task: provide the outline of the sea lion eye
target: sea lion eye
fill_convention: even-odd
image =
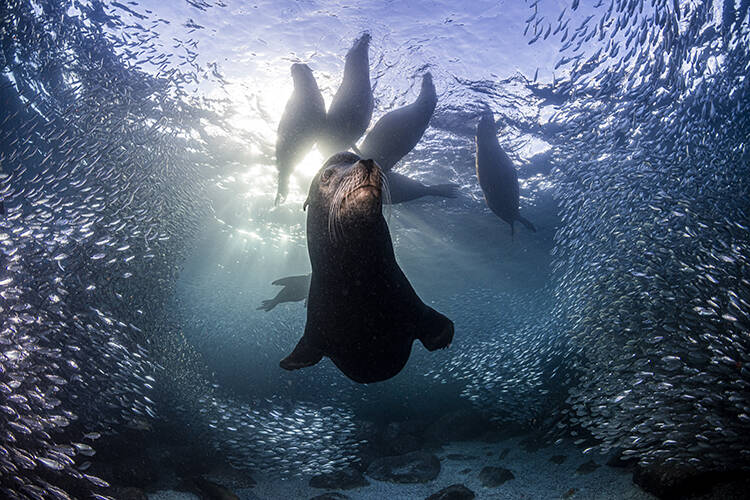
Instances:
[[[329,180],[333,173],[334,169],[329,167],[324,170],[321,176],[321,181],[326,182]]]

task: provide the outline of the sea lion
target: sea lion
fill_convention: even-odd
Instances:
[[[434,196],[448,198],[456,198],[458,195],[458,185],[454,184],[450,184],[426,185],[399,173],[391,171],[385,173],[387,180],[390,193],[390,198],[384,201],[394,204],[410,201],[426,196]]]
[[[293,370],[311,366],[327,355],[348,378],[360,383],[378,382],[393,377],[404,367],[409,357],[413,341],[418,338],[429,351],[447,347],[453,338],[454,326],[452,321],[423,303],[396,262],[388,227],[382,212],[383,189],[382,170],[370,159],[362,160],[356,154],[345,152],[330,157],[313,179],[305,206],[309,207],[307,217],[307,237],[312,273],[304,334],[291,354],[280,362],[282,369]]]
[[[296,63],[291,66],[291,73],[294,84],[294,90],[286,105],[280,121],[277,133],[276,150],[276,162],[278,173],[278,186],[275,204],[283,202],[288,193],[288,184],[291,174],[296,166],[309,151],[317,139],[325,124],[325,106],[323,98],[310,68],[306,64]]]
[[[274,298],[268,300],[264,300],[257,310],[264,310],[268,312],[281,303],[288,302],[295,302],[305,300],[308,296],[311,274],[292,276],[278,279],[271,283],[274,285],[283,287]]]
[[[356,40],[346,56],[343,78],[340,86],[333,98],[326,115],[325,135],[319,141],[319,147],[324,156],[355,147],[357,141],[366,130],[372,117],[374,103],[369,73],[369,43],[371,39],[369,33],[365,33]]]
[[[519,189],[517,173],[511,160],[501,147],[497,139],[494,117],[489,107],[485,105],[477,127],[476,138],[476,168],[477,176],[487,204],[492,211],[500,218],[510,224],[512,236],[514,232],[514,222],[519,221],[534,233],[536,230],[533,224],[519,214]]]
[[[381,117],[366,136],[359,149],[362,157],[373,158],[384,171],[390,171],[395,164],[415,147],[422,137],[429,123],[437,103],[437,97],[431,74],[427,72],[423,76],[420,93],[416,101],[408,105],[390,112]]]

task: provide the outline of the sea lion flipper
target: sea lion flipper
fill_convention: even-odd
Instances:
[[[274,202],[274,206],[278,206],[284,202],[287,196],[283,195],[282,196],[282,191],[280,187],[279,189]]]
[[[309,274],[305,275],[299,275],[291,276],[280,278],[272,282],[272,285],[281,286],[288,286],[292,285],[292,286],[300,284],[304,281],[309,282],[310,278]]]
[[[271,310],[278,305],[278,303],[274,297],[273,299],[263,300],[260,306],[255,309],[258,310],[264,310],[267,312]]]
[[[536,229],[534,225],[529,221],[523,217],[519,215],[518,218],[519,222],[520,222],[528,229],[533,232],[536,232]]]
[[[452,340],[454,333],[454,324],[450,319],[438,312],[426,305],[419,327],[418,338],[429,352],[439,349],[448,347]]]
[[[454,198],[458,197],[458,192],[459,186],[456,184],[449,183],[447,184],[441,184],[429,186],[426,186],[426,190],[428,195],[447,198]]]
[[[323,353],[317,348],[310,343],[307,337],[304,334],[291,354],[279,362],[282,369],[295,370],[315,365],[322,359]]]

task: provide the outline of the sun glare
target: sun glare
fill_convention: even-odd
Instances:
[[[227,120],[231,126],[242,131],[258,135],[275,144],[275,134],[286,103],[293,91],[291,77],[262,81],[256,79],[240,80],[234,81],[225,86],[225,90],[232,103],[234,114]]]
[[[265,150],[272,154],[274,150],[278,125],[287,102],[293,91],[293,81],[287,73],[276,75],[267,75],[267,79],[251,78],[231,81],[224,88],[226,94],[232,102],[233,115],[226,121],[238,132],[252,135],[266,145]],[[320,168],[324,160],[317,148],[313,147],[310,151],[296,167],[291,177],[287,202],[303,203],[306,198],[311,180]],[[264,165],[249,165],[247,174],[256,181],[252,183],[251,195],[274,199],[276,191],[276,169],[271,163]],[[257,182],[262,178],[267,181],[273,178],[273,182]]]

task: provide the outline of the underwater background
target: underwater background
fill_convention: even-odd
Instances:
[[[323,498],[430,498],[467,498],[745,498],[750,455],[750,240],[748,213],[750,177],[750,0],[430,1],[102,1],[0,1],[0,497],[5,498]],[[277,178],[274,145],[281,115],[293,88],[289,66],[298,61],[310,66],[327,104],[340,84],[347,50],[362,33],[370,33],[369,65],[375,105],[371,127],[383,114],[415,101],[424,72],[431,72],[439,101],[421,141],[394,169],[425,184],[457,184],[457,198],[428,197],[384,207],[398,263],[423,301],[454,320],[455,335],[450,348],[430,353],[417,343],[404,370],[388,381],[364,385],[349,380],[329,361],[292,373],[278,367],[304,331],[306,310],[303,302],[284,303],[267,312],[257,308],[278,292],[274,279],[310,273],[303,206],[311,180],[326,159],[315,147],[296,168],[285,203],[274,205]],[[489,210],[476,176],[474,135],[484,103],[495,113],[498,140],[518,170],[521,211],[537,228],[510,227]]]

